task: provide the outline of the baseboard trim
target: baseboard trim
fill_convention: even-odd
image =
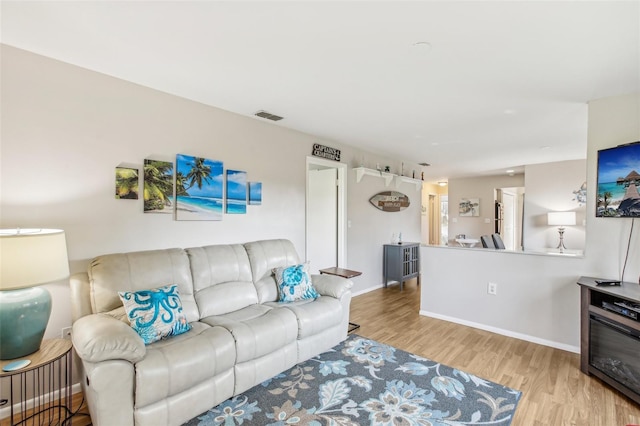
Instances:
[[[26,410],[30,410],[36,406],[35,402],[36,398],[32,398],[24,402],[20,402],[13,404],[13,407],[14,412],[21,412],[24,407],[25,402],[26,404]],[[56,391],[40,396],[36,399],[47,402],[52,401],[57,401],[60,396],[61,391],[57,390]],[[11,407],[9,405],[0,409],[0,419],[8,418],[11,414]],[[72,385],[72,395],[78,393],[82,391],[81,384],[77,383]]]
[[[419,311],[420,315],[451,322],[491,332],[505,336],[514,338],[542,345],[570,352],[579,354],[581,349],[577,346],[574,346],[539,338],[532,336],[482,324],[460,319],[422,310]]]
[[[352,292],[352,297],[358,296],[384,287],[383,284],[382,284],[375,286],[366,288],[366,289],[353,293]]]

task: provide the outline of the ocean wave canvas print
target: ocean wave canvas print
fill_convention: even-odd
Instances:
[[[262,182],[249,182],[249,205],[261,205],[262,201]]]
[[[227,170],[226,205],[226,214],[246,214],[247,204],[247,173],[243,171],[231,170]]]
[[[176,220],[222,220],[223,214],[223,162],[199,157],[178,154],[176,158]]]

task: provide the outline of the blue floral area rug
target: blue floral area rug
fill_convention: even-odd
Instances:
[[[338,426],[357,425],[387,425],[391,426],[410,425],[510,425],[522,392],[483,379],[473,375],[383,344],[352,334],[342,344],[283,373],[219,405],[187,422],[187,426],[232,425],[334,425]]]

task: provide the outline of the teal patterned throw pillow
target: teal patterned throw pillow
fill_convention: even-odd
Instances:
[[[148,344],[189,331],[191,327],[183,311],[177,285],[172,285],[149,290],[145,290],[134,292],[118,292],[126,311],[128,319],[132,327],[142,338],[145,344]]]
[[[319,295],[312,284],[308,268],[308,263],[305,263],[286,267],[275,268],[273,271],[277,282],[280,302],[290,302],[299,300],[316,299]]]

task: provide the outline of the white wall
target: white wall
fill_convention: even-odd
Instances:
[[[411,195],[412,207],[400,213],[382,213],[367,202],[370,197],[385,188],[382,181],[365,177],[358,185],[352,168],[364,158],[397,167],[399,161],[356,150],[351,147],[287,129],[282,126],[228,112],[3,45],[2,49],[1,100],[2,115],[0,173],[0,227],[49,227],[65,229],[72,273],[84,271],[91,257],[106,253],[224,243],[238,243],[267,238],[289,238],[303,258],[305,245],[305,188],[306,160],[314,142],[342,149],[342,161],[348,164],[348,217],[352,224],[347,236],[347,267],[363,271],[363,275],[354,279],[356,293],[382,284],[382,244],[387,243],[392,232],[403,231],[406,239],[420,240],[420,201],[414,186],[403,184],[399,190]],[[263,182],[262,206],[249,206],[247,215],[227,215],[218,222],[173,221],[170,215],[142,214],[142,200],[115,200],[114,195],[114,168],[123,163],[141,168],[145,158],[173,161],[178,153],[200,156],[223,161],[225,167],[247,171],[249,181]],[[55,337],[71,322],[68,284],[64,281],[46,286],[52,291],[53,311],[45,337]]]
[[[556,247],[559,241],[558,227],[551,227],[547,225],[547,213],[551,211],[576,211],[576,226],[565,226],[564,241],[567,250],[585,250],[585,224],[587,213],[586,204],[580,205],[575,199],[574,191],[578,190],[586,180],[587,167],[586,160],[572,160],[566,161],[525,166],[525,183],[526,191],[524,211],[526,215],[523,228],[525,237],[525,250],[536,251]],[[588,196],[593,195],[588,190]]]
[[[470,249],[451,247],[422,247],[422,283],[421,314],[464,324],[539,343],[577,352],[579,344],[579,291],[576,281],[584,267],[585,259],[480,249]],[[497,296],[487,294],[488,282],[497,283]]]
[[[355,174],[351,169],[348,176],[349,198],[349,209],[348,216],[351,226],[348,231],[348,268],[363,271],[363,276],[353,279],[357,283],[364,280],[377,287],[381,286],[383,281],[382,268],[383,244],[390,244],[393,233],[402,233],[403,241],[408,242],[421,242],[421,236],[421,191],[413,184],[403,182],[398,189],[393,181],[387,188],[383,179],[376,176],[364,176],[360,182],[356,182]],[[399,212],[385,212],[378,209],[369,202],[370,198],[380,192],[389,190],[398,191],[408,196],[410,200],[409,208]],[[354,289],[354,293],[360,293],[365,287],[359,286]]]
[[[630,219],[595,218],[595,194],[592,190],[588,195],[586,210],[586,241],[585,256],[581,258],[499,252],[480,249],[463,249],[436,247],[422,247],[422,263],[421,314],[442,318],[578,352],[579,342],[579,288],[575,283],[580,276],[589,276],[620,279],[631,223]],[[640,93],[592,101],[589,105],[589,123],[587,161],[587,188],[595,188],[597,150],[640,139]],[[636,286],[640,275],[640,240],[637,227],[630,248],[625,279]],[[496,296],[487,295],[487,282],[498,283],[498,292]]]

